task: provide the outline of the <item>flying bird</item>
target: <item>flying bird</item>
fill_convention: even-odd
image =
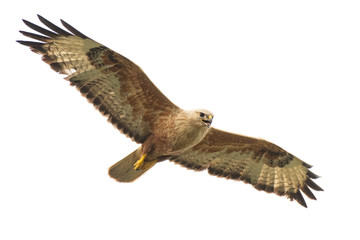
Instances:
[[[209,174],[230,179],[239,180],[253,185],[256,189],[286,197],[291,200],[295,199],[302,206],[307,207],[302,192],[310,199],[316,199],[310,188],[317,191],[324,191],[313,180],[319,177],[309,170],[311,166],[278,146],[265,140],[243,136],[227,132],[211,127],[214,116],[210,111],[202,109],[190,110],[185,110],[172,103],[150,80],[141,68],[123,56],[86,36],[61,19],[64,30],[38,15],[39,19],[48,29],[39,26],[25,20],[22,21],[37,34],[19,31],[24,35],[37,41],[17,41],[23,45],[28,46],[34,52],[42,55],[42,60],[48,64],[54,71],[66,75],[65,79],[78,89],[116,128],[141,146],[126,157],[109,168],[109,175],[120,182],[132,182],[159,162],[167,159],[190,169],[198,171],[207,169]]]

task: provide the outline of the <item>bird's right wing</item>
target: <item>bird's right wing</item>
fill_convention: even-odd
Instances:
[[[63,30],[42,17],[38,16],[41,22],[52,31],[43,28],[24,20],[25,25],[43,35],[20,31],[25,36],[38,40],[37,42],[29,41],[17,41],[24,45],[29,46],[31,50],[42,55],[42,60],[49,64],[52,69],[59,73],[67,75],[66,79],[74,86],[102,113],[107,116],[109,121],[122,132],[134,140],[139,143],[143,143],[155,128],[161,124],[160,117],[175,113],[179,108],[166,98],[149,79],[141,69],[131,61],[119,54],[89,38],[65,22],[61,21],[63,25],[67,30]]]

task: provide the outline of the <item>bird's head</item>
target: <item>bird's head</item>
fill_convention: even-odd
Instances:
[[[175,125],[184,125],[182,124],[190,125],[197,128],[204,128],[208,130],[210,127],[214,116],[210,111],[202,109],[196,109],[194,110],[183,110],[177,118],[178,119],[175,120],[179,122]]]
[[[202,124],[209,128],[210,127],[214,116],[210,111],[202,109],[198,109],[200,110],[195,110],[195,115],[196,113],[197,117],[201,122],[201,124]]]

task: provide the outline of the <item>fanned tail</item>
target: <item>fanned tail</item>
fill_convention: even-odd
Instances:
[[[156,161],[149,162],[145,163],[145,168],[140,170],[134,170],[134,165],[141,157],[140,148],[139,148],[109,168],[109,175],[113,178],[120,182],[131,182],[137,179],[138,178],[148,170],[155,165]]]

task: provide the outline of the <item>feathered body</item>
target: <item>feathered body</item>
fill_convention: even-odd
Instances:
[[[301,192],[311,199],[316,199],[310,188],[317,191],[323,191],[313,180],[319,177],[309,170],[311,166],[274,144],[263,140],[226,132],[210,127],[213,117],[211,112],[204,110],[198,110],[186,111],[173,104],[166,96],[162,94],[139,67],[128,59],[86,36],[65,22],[61,21],[67,31],[53,24],[39,15],[40,20],[49,30],[24,20],[27,26],[42,35],[21,31],[19,32],[37,41],[17,41],[22,44],[30,47],[32,51],[42,55],[42,59],[56,72],[67,75],[65,79],[78,89],[114,126],[141,146],[122,160],[112,166],[109,170],[110,176],[122,182],[130,182],[139,177],[158,162],[167,159],[194,170],[201,170],[208,169],[209,174],[236,180],[241,180],[252,185],[257,189],[294,199],[306,208],[306,204]]]

